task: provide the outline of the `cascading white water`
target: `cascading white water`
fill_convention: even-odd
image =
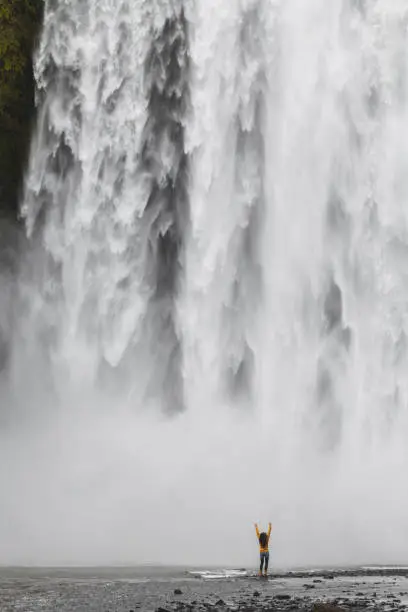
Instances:
[[[2,397],[7,397],[8,419],[3,431],[0,461],[10,469],[0,476],[3,503],[0,509],[1,563],[250,563],[257,555],[251,522],[260,518],[274,521],[273,560],[278,564],[405,562],[408,497],[402,484],[407,466],[407,290],[408,108],[408,8],[403,0],[234,0],[138,0],[48,0],[36,68],[40,107],[23,204],[30,243],[22,262],[15,308],[13,346]]]

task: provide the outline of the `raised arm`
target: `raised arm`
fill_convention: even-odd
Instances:
[[[259,537],[260,535],[257,523],[253,524],[255,525],[255,529],[258,540],[259,540]]]
[[[272,524],[270,522],[268,525],[268,531],[267,533],[268,541],[271,533],[272,528]]]

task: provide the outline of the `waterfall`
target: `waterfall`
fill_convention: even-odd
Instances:
[[[17,289],[12,292],[11,354],[1,378],[3,428],[0,461],[11,468],[0,480],[6,502],[0,512],[1,562],[16,563],[251,563],[254,546],[251,522],[261,519],[275,523],[273,548],[276,564],[406,562],[407,497],[403,486],[407,457],[408,215],[408,8],[403,0],[252,0],[46,0],[43,30],[35,61],[38,113],[22,204],[28,239],[20,254]]]

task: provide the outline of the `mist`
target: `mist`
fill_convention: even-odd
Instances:
[[[220,414],[216,423],[186,415],[170,420],[148,416],[98,415],[88,410],[86,416],[76,413],[74,418],[60,418],[43,428],[30,427],[25,430],[3,432],[1,448],[1,488],[3,495],[0,516],[2,547],[0,563],[15,565],[110,565],[159,564],[248,566],[252,564],[256,542],[252,522],[273,520],[272,560],[279,567],[364,564],[369,563],[403,563],[405,559],[404,534],[406,497],[402,486],[397,488],[391,474],[399,475],[400,458],[395,451],[379,461],[337,456],[323,463],[320,456],[306,445],[294,456],[284,458],[281,451],[270,452],[270,447],[279,448],[277,436],[265,434],[255,419],[243,416]]]

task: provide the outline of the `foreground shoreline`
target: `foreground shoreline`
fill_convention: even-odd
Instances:
[[[139,610],[147,612],[203,612],[230,611],[251,612],[257,610],[273,612],[365,612],[397,612],[408,611],[408,567],[379,567],[297,570],[271,573],[267,579],[258,577],[254,572],[243,570],[184,570],[177,568],[34,568],[0,567],[0,611],[7,612],[17,610],[24,612],[53,611],[129,612]]]

